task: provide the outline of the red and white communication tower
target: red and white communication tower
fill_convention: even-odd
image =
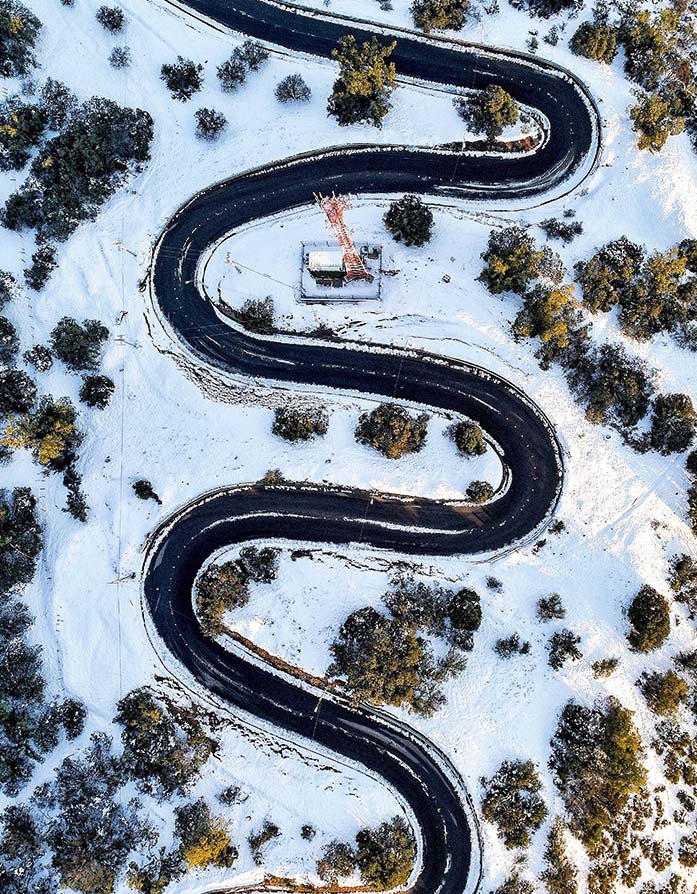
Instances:
[[[315,195],[316,202],[326,215],[329,227],[335,235],[342,252],[346,273],[346,280],[365,280],[372,282],[374,277],[367,269],[363,260],[355,246],[349,230],[342,215],[346,209],[351,207],[348,197],[333,194],[329,196]]]

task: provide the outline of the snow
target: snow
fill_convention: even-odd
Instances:
[[[31,484],[39,494],[47,545],[27,599],[37,619],[32,636],[42,644],[50,690],[80,696],[89,708],[89,729],[109,729],[117,698],[164,673],[142,621],[139,582],[146,536],[173,510],[214,487],[255,480],[277,467],[289,478],[445,498],[459,497],[474,477],[497,482],[500,470],[493,450],[480,460],[460,458],[445,433],[450,421],[433,415],[424,453],[397,461],[386,460],[352,440],[358,414],[373,406],[366,398],[317,394],[330,413],[329,434],[306,445],[290,445],[271,435],[272,398],[239,391],[243,403],[214,401],[183,374],[140,286],[154,240],[172,213],[196,191],[236,172],[306,150],[353,142],[441,142],[462,137],[461,124],[447,95],[402,86],[383,129],[337,127],[323,111],[335,71],[331,64],[277,54],[232,95],[220,93],[213,71],[238,42],[159,4],[125,0],[126,36],[111,37],[93,20],[98,0],[83,0],[71,10],[51,0],[30,0],[45,25],[38,81],[48,76],[63,80],[83,98],[96,94],[144,107],[154,116],[157,134],[149,167],[58,250],[60,267],[42,294],[25,293],[5,310],[22,335],[22,349],[45,340],[61,315],[101,318],[113,331],[102,365],[118,386],[109,408],[82,413],[87,435],[79,461],[92,514],[84,526],[62,513],[65,493],[57,477],[43,478],[23,454],[2,470],[4,484]],[[553,205],[511,215],[434,200],[435,239],[423,249],[408,249],[392,241],[380,222],[390,196],[365,197],[350,211],[352,227],[384,246],[383,267],[400,273],[384,278],[381,306],[300,306],[291,289],[225,263],[225,253],[278,280],[296,284],[299,241],[325,233],[320,212],[309,208],[248,227],[214,254],[205,277],[209,292],[231,296],[231,303],[272,293],[282,326],[303,329],[324,322],[346,337],[420,347],[481,364],[518,384],[552,418],[565,448],[566,478],[558,513],[567,527],[536,552],[529,545],[490,564],[421,559],[419,574],[438,581],[475,586],[483,597],[484,620],[464,674],[446,685],[448,705],[429,721],[401,714],[448,753],[478,800],[480,776],[492,773],[503,758],[533,758],[543,774],[546,800],[557,812],[562,808],[545,766],[558,710],[571,696],[588,702],[611,691],[634,711],[647,741],[654,723],[634,683],[645,667],[668,668],[672,653],[696,646],[693,626],[676,606],[671,640],[648,660],[626,650],[624,609],[643,581],[663,591],[670,555],[695,548],[684,518],[686,482],[682,457],[639,456],[623,446],[615,433],[587,424],[558,370],[540,371],[531,344],[512,341],[508,326],[518,307],[513,299],[492,297],[475,281],[489,228],[516,218],[533,224],[573,206],[586,232],[561,252],[568,267],[603,242],[622,234],[660,250],[697,231],[697,163],[685,135],[671,140],[658,157],[637,151],[625,112],[633,97],[618,63],[608,68],[572,57],[562,41],[556,48],[541,44],[539,55],[572,67],[600,100],[604,123],[603,163],[580,191]],[[393,815],[400,807],[385,787],[323,754],[308,764],[307,752],[286,741],[280,753],[273,732],[236,723],[225,730],[221,760],[212,760],[195,792],[209,796],[234,783],[250,798],[228,812],[242,857],[231,874],[212,870],[195,882],[203,888],[226,881],[237,886],[259,876],[244,841],[269,816],[285,834],[266,849],[266,869],[282,874],[310,873],[322,843]],[[285,552],[278,583],[255,588],[249,606],[233,618],[235,626],[265,648],[318,674],[327,669],[328,645],[346,614],[361,605],[378,605],[389,579],[388,555],[353,549],[294,561]],[[559,623],[543,625],[535,619],[536,600],[552,591],[561,593],[570,627],[582,636],[583,660],[556,673],[546,665],[545,642]],[[655,366],[661,390],[683,389],[697,399],[697,364],[669,338],[628,346]],[[529,28],[548,28],[503,4],[500,14],[471,25],[461,36],[522,49]],[[159,78],[159,66],[181,54],[205,63],[206,88],[187,105],[171,100]],[[408,0],[395,0],[392,14],[371,0],[333,0],[328,10],[408,25]],[[194,109],[210,105],[226,114],[230,126],[218,144],[208,145],[194,138]],[[0,231],[0,267],[19,273],[35,248],[30,236]],[[272,96],[277,81],[298,70],[314,90],[311,103],[280,107]],[[490,827],[485,827],[485,874],[493,889],[512,862]],[[37,377],[42,392],[77,397],[80,379],[58,365]],[[532,643],[532,655],[501,661],[491,650],[496,640],[515,631]],[[622,656],[619,670],[607,680],[593,680],[589,663],[612,654]],[[107,64],[109,50],[125,42],[133,49],[133,67],[116,73]],[[136,500],[129,484],[139,477],[151,479],[163,505]],[[621,338],[613,316],[594,319],[594,338]],[[309,821],[320,829],[311,845],[299,840],[299,826]],[[544,835],[539,833],[530,854],[530,867],[539,869]],[[17,186],[21,173],[2,178],[1,200]],[[486,588],[485,578],[492,573],[505,584],[500,594]],[[658,759],[648,756],[653,784],[660,782]],[[675,839],[683,832],[670,825],[663,834]]]

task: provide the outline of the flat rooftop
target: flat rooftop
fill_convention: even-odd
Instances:
[[[367,270],[373,277],[373,281],[360,280],[350,281],[343,285],[334,285],[322,283],[321,278],[322,270],[326,270],[328,277],[343,265],[343,258],[338,243],[329,241],[301,243],[300,301],[304,303],[336,303],[370,301],[379,301],[381,297],[381,281],[382,245],[358,238],[354,240],[356,248],[363,258]],[[310,272],[310,264],[315,273],[314,277]]]

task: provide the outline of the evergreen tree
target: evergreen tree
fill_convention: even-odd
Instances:
[[[39,19],[22,4],[16,0],[0,0],[0,78],[27,77],[36,64],[35,49],[42,25]]]
[[[196,587],[196,607],[202,630],[208,636],[212,637],[224,632],[223,616],[228,611],[244,607],[249,602],[248,578],[238,562],[226,562],[222,564],[212,564],[200,575]]]
[[[534,239],[521,227],[512,225],[499,230],[492,230],[489,236],[486,251],[480,256],[487,263],[479,278],[491,293],[498,294],[509,291],[522,294],[531,281],[539,276],[543,253],[537,249]]]
[[[15,358],[19,348],[19,338],[16,329],[12,323],[5,317],[0,316],[0,364],[7,366],[13,366],[15,362]]]
[[[83,438],[83,433],[77,428],[77,414],[71,402],[66,398],[55,400],[50,395],[44,395],[34,409],[24,414],[11,417],[0,437],[0,444],[13,449],[30,449],[37,463],[52,471],[63,471],[75,462],[79,446]]]
[[[614,60],[617,50],[617,36],[616,29],[610,25],[605,20],[585,22],[581,24],[574,34],[570,42],[570,48],[577,55],[609,64]]]
[[[48,348],[42,345],[36,345],[24,352],[23,357],[25,362],[35,367],[37,371],[44,372],[51,368],[53,361],[52,355]]]
[[[203,66],[179,55],[175,63],[169,63],[161,65],[161,78],[165,83],[173,99],[185,102],[191,99],[195,93],[200,91],[203,86]]]
[[[37,389],[35,384],[25,372],[15,369],[7,369],[0,372],[0,417],[28,412],[35,405],[37,394]]]
[[[582,639],[572,631],[565,628],[563,630],[555,632],[550,639],[548,645],[549,653],[548,664],[555,670],[560,670],[566,662],[570,659],[577,661],[583,657],[582,653],[578,647]]]
[[[661,645],[669,635],[670,629],[670,612],[667,600],[653,588],[648,585],[644,585],[635,596],[627,611],[631,627],[628,637],[629,642],[633,649],[643,652],[653,651]]]
[[[97,369],[103,344],[108,339],[109,331],[101,322],[94,320],[83,320],[82,325],[70,317],[63,317],[56,325],[51,333],[51,344],[54,355],[64,362],[70,370],[76,371]]]
[[[413,0],[411,7],[411,13],[415,25],[427,33],[433,30],[443,30],[448,29],[461,30],[464,25],[470,9],[470,0]]]
[[[396,241],[401,241],[408,246],[422,246],[431,240],[433,224],[433,213],[417,195],[405,195],[400,199],[392,202],[383,219],[386,228],[393,236]]]
[[[247,73],[247,67],[237,54],[233,53],[230,58],[217,67],[217,76],[220,82],[222,89],[226,92],[232,92],[245,82]]]
[[[416,843],[413,833],[403,818],[395,815],[389,822],[384,822],[376,828],[363,828],[356,835],[355,862],[361,874],[362,881],[374,890],[387,890],[395,888],[404,887],[412,871],[416,857]]]
[[[373,447],[391,459],[399,458],[406,454],[417,452],[421,449],[426,438],[428,417],[424,414],[413,416],[404,408],[396,404],[385,403],[368,413],[362,414],[355,432],[356,441]]]
[[[340,67],[339,76],[335,83],[327,105],[328,114],[334,116],[341,126],[363,122],[367,122],[379,127],[390,108],[390,96],[395,86],[396,70],[394,64],[387,61],[396,46],[395,42],[383,47],[375,37],[359,46],[354,36],[350,34],[339,40],[339,49],[332,50],[332,58],[338,62]]]
[[[247,67],[250,71],[257,71],[264,62],[268,60],[270,53],[260,42],[248,39],[235,51],[237,56]]]
[[[456,108],[463,120],[472,132],[478,134],[483,133],[491,144],[501,135],[506,127],[514,125],[518,121],[519,115],[518,105],[511,95],[500,86],[491,84],[485,88],[470,95],[456,98],[454,102]]]
[[[602,246],[588,261],[578,262],[575,267],[577,278],[581,286],[583,303],[593,312],[611,310],[614,305],[625,300],[631,284],[639,272],[644,259],[644,249],[623,236]]]
[[[123,30],[125,23],[125,17],[123,11],[118,7],[110,7],[103,5],[99,7],[96,16],[97,21],[108,31],[113,34],[118,33]]]
[[[108,376],[102,375],[85,375],[82,380],[82,384],[79,393],[79,397],[80,401],[91,407],[103,409],[107,406],[115,389],[114,382]]]
[[[111,51],[108,60],[111,67],[117,70],[129,67],[132,60],[131,52],[128,46],[123,46],[119,47],[114,47]]]
[[[481,428],[477,423],[469,421],[462,421],[455,425],[453,431],[453,436],[459,452],[467,456],[480,456],[485,454],[487,449],[486,444]]]
[[[200,138],[207,141],[212,142],[216,141],[220,136],[227,126],[227,119],[224,114],[213,109],[207,108],[202,108],[196,111],[195,115],[197,122],[196,134]]]
[[[201,770],[219,746],[206,732],[193,705],[183,706],[157,696],[149,687],[141,687],[130,692],[119,701],[114,721],[123,727],[121,735],[123,746],[122,762],[125,769],[143,791],[164,800],[176,793],[185,795],[200,776]]]
[[[39,145],[46,129],[46,117],[42,109],[37,105],[22,102],[16,97],[12,97],[0,104],[0,171],[19,170],[25,166],[34,148]]]
[[[59,130],[67,124],[71,116],[77,110],[78,104],[77,98],[65,84],[49,77],[42,88],[40,94],[42,111],[45,117],[47,126],[52,130]]]
[[[567,851],[563,823],[557,818],[552,823],[548,836],[547,844],[544,854],[545,868],[540,877],[548,894],[578,894],[577,869],[569,859]]]
[[[496,825],[498,833],[507,848],[528,848],[531,835],[544,823],[547,813],[545,804],[539,793],[543,786],[533,761],[517,761],[504,761],[496,772],[490,779],[482,778],[481,782],[484,792],[482,803],[482,814],[486,820]]]
[[[41,245],[32,255],[31,260],[31,266],[27,268],[23,271],[24,278],[27,286],[35,291],[40,291],[48,281],[53,271],[57,267],[56,254],[55,248],[49,244]]]
[[[276,99],[281,103],[296,102],[300,101],[303,102],[309,101],[311,97],[311,90],[304,80],[301,75],[296,73],[287,76],[279,82],[274,91]]]
[[[615,698],[610,698],[590,709],[570,700],[562,710],[554,737],[551,742],[552,752],[549,765],[554,774],[555,782],[565,804],[572,832],[579,837],[591,854],[598,848],[604,832],[610,828],[626,805],[630,797],[641,789],[646,780],[641,738],[632,721],[632,715]]]
[[[638,103],[630,108],[630,117],[632,121],[632,128],[638,135],[637,145],[639,149],[648,149],[652,152],[658,152],[663,148],[669,137],[679,135],[685,129],[685,118],[676,113],[673,103],[668,99],[663,98],[659,93],[640,93]]]
[[[694,440],[697,416],[691,399],[687,394],[670,394],[660,395],[654,400],[651,424],[650,441],[652,449],[659,451],[664,455],[687,450]]]

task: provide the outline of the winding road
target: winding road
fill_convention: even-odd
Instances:
[[[219,548],[255,539],[284,538],[334,544],[360,543],[404,554],[448,555],[498,552],[527,538],[548,520],[560,493],[563,471],[561,453],[552,425],[529,399],[509,382],[477,366],[426,353],[348,342],[255,336],[223,321],[197,288],[197,267],[208,248],[245,223],[309,203],[315,191],[361,194],[416,192],[484,200],[488,205],[520,199],[535,203],[578,185],[598,154],[600,125],[594,104],[579,81],[549,64],[504,50],[491,51],[400,32],[394,58],[399,74],[443,85],[479,88],[497,82],[548,119],[548,138],[537,152],[512,157],[477,154],[455,155],[424,148],[363,146],[311,153],[239,175],[195,195],[170,221],[155,246],[150,274],[151,295],[162,323],[189,356],[221,376],[240,376],[314,389],[331,389],[413,403],[476,419],[500,447],[509,482],[494,501],[483,506],[308,487],[237,486],[207,494],[166,520],[148,541],[143,582],[144,602],[158,638],[195,680],[221,700],[286,733],[305,738],[363,766],[390,784],[410,809],[420,829],[421,863],[411,889],[420,894],[458,894],[478,888],[481,870],[474,816],[462,780],[444,755],[427,740],[385,714],[318,693],[202,636],[192,607],[192,587],[200,567]],[[186,9],[225,26],[294,51],[327,56],[343,33],[371,36],[367,23],[355,25],[262,0],[190,0]]]

